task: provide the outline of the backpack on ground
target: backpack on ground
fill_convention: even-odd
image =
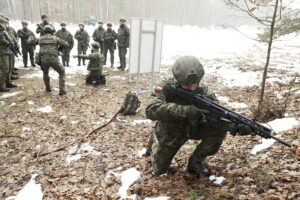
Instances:
[[[136,114],[137,109],[139,108],[141,103],[138,98],[137,94],[132,92],[128,92],[130,93],[127,93],[123,102],[121,109],[121,113],[125,115],[132,115]]]

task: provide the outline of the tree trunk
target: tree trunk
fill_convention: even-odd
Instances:
[[[267,54],[266,63],[264,69],[263,77],[261,87],[260,95],[258,104],[257,109],[255,113],[255,118],[256,118],[260,117],[261,113],[261,111],[263,103],[265,90],[265,85],[267,77],[268,69],[270,61],[271,52],[273,39],[275,23],[276,23],[276,18],[278,7],[279,0],[276,0],[274,11],[271,24],[270,31],[270,36],[268,44],[268,50]]]

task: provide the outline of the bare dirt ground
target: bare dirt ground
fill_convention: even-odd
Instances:
[[[250,154],[251,148],[260,141],[260,136],[235,137],[228,135],[220,151],[214,156],[207,159],[207,164],[210,165],[215,174],[226,178],[222,185],[215,185],[206,178],[198,178],[186,172],[187,159],[199,141],[191,141],[179,151],[172,164],[175,174],[166,176],[153,176],[149,157],[139,157],[138,152],[147,145],[148,139],[155,122],[149,123],[133,124],[133,120],[145,119],[144,109],[150,93],[139,95],[142,105],[137,115],[133,116],[119,116],[113,123],[89,137],[84,137],[87,133],[111,118],[119,109],[126,93],[135,88],[135,77],[129,75],[125,72],[114,71],[109,68],[104,69],[109,73],[107,85],[98,87],[88,86],[84,84],[84,75],[79,74],[70,76],[66,79],[68,94],[60,97],[55,89],[52,93],[45,93],[42,78],[21,78],[15,82],[20,86],[12,91],[22,91],[18,95],[0,100],[4,102],[0,106],[0,198],[4,199],[9,196],[15,195],[29,180],[33,173],[39,174],[36,180],[41,184],[45,199],[119,199],[118,193],[121,183],[120,178],[113,176],[107,176],[108,172],[122,166],[123,170],[134,167],[141,172],[141,178],[128,189],[128,194],[137,194],[139,200],[147,197],[168,196],[174,199],[270,199],[274,200],[289,199],[300,199],[299,193],[300,167],[295,150],[300,143],[299,138],[299,127],[280,134],[282,138],[295,146],[290,149],[277,143],[255,156]],[[258,87],[228,88],[222,85],[222,81],[217,77],[211,75],[205,77],[204,82],[210,86],[219,96],[226,96],[237,102],[245,102],[249,108],[235,110],[249,117],[256,104],[258,96]],[[79,140],[83,142],[88,142],[100,155],[85,154],[81,159],[67,163],[66,159],[68,154],[68,149],[40,157],[38,155],[71,144]],[[300,98],[299,94],[291,93],[287,109],[290,116],[299,117],[299,106]],[[268,92],[288,90],[288,84],[279,83],[268,87]],[[149,86],[149,75],[143,75],[141,80],[142,90],[147,90]],[[155,78],[157,82],[163,77],[171,74],[166,65],[164,73],[156,74]],[[51,106],[53,111],[49,113],[43,113],[36,110],[46,106]],[[20,69],[20,77],[32,71]],[[51,80],[53,88],[57,88],[58,80]]]

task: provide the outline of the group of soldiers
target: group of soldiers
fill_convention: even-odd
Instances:
[[[18,42],[21,38],[21,43],[24,68],[28,67],[27,65],[29,56],[32,68],[36,66],[35,63],[41,66],[44,73],[44,80],[47,93],[51,91],[49,73],[50,66],[59,73],[60,95],[65,94],[65,70],[63,66],[69,66],[70,58],[70,53],[74,46],[74,42],[73,35],[67,29],[67,23],[61,23],[61,29],[56,32],[55,27],[49,23],[47,15],[41,15],[42,22],[37,25],[36,33],[40,34],[40,38],[36,38],[35,34],[28,28],[28,22],[22,21],[22,28],[16,32],[13,28],[9,26],[9,20],[6,16],[0,15],[0,92],[6,92],[10,90],[9,88],[18,87],[10,81],[18,78],[13,75],[17,75],[16,68],[14,67],[15,57],[18,53],[20,54]],[[75,33],[74,37],[78,42],[77,49],[78,55],[73,57],[78,57],[78,67],[82,64],[85,65],[86,58],[90,61],[88,67],[90,73],[86,78],[87,84],[99,84],[105,82],[105,78],[102,74],[102,68],[106,63],[108,51],[110,54],[110,66],[114,68],[114,52],[118,46],[120,65],[117,69],[125,70],[126,66],[126,60],[127,48],[129,48],[129,42],[130,34],[129,29],[126,25],[126,20],[122,18],[119,20],[120,26],[117,34],[112,28],[112,23],[107,23],[107,30],[103,29],[103,21],[98,21],[98,26],[94,31],[92,37],[94,41],[91,45],[91,55],[86,55],[87,51],[90,46],[90,36],[86,30],[84,24],[79,23],[79,30]],[[39,53],[34,57],[34,52],[36,45],[40,46]],[[62,58],[62,65],[58,58],[60,54]]]

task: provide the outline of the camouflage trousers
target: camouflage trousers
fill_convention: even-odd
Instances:
[[[86,77],[86,84],[93,84],[95,83],[97,85],[101,84],[105,84],[106,82],[105,76],[103,75],[102,74],[102,70],[91,70],[87,76]]]
[[[62,61],[63,65],[68,64],[69,64],[70,56],[71,49],[67,48],[66,48],[61,51],[62,53]]]
[[[122,68],[126,68],[126,60],[127,48],[121,47],[118,48],[119,53],[120,65]]]
[[[43,77],[46,89],[47,90],[51,90],[50,84],[49,69],[52,67],[59,75],[59,87],[60,91],[65,91],[65,70],[63,66],[59,61],[59,60],[58,56],[52,55],[41,55],[41,65],[40,65],[43,72]]]
[[[88,49],[88,45],[78,44],[77,48],[78,54],[79,55],[84,54],[82,55],[86,55],[87,49]],[[80,63],[81,62],[81,58],[78,57],[78,63]],[[83,62],[85,62],[85,59],[83,59],[82,58]]]
[[[9,54],[9,68],[6,79],[6,84],[11,83],[11,79],[13,71],[14,71],[15,61],[15,55],[13,54]]]
[[[105,47],[104,50],[104,56],[105,60],[104,61],[105,65],[106,65],[108,50],[110,54],[110,62],[112,67],[114,63],[114,47],[112,46],[110,47]]]
[[[7,75],[9,71],[9,55],[7,54],[8,55],[4,54],[6,55],[0,55],[0,87],[5,87],[6,79],[7,79]]]
[[[230,128],[230,124],[228,122],[218,121],[209,121],[209,122],[201,124],[195,136],[188,137],[185,132],[175,132],[177,131],[169,132],[166,128],[161,128],[159,124],[156,126],[155,133],[153,137],[152,150],[152,165],[156,174],[161,174],[166,173],[170,165],[173,158],[186,141],[190,139],[198,140],[202,140],[200,144],[196,148],[190,158],[194,163],[201,163],[206,157],[217,153],[225,137],[227,132]]]
[[[27,67],[28,57],[28,53],[29,55],[30,60],[32,67],[34,64],[34,47],[30,46],[32,47],[28,47],[22,46],[22,50],[23,62],[24,66]]]

